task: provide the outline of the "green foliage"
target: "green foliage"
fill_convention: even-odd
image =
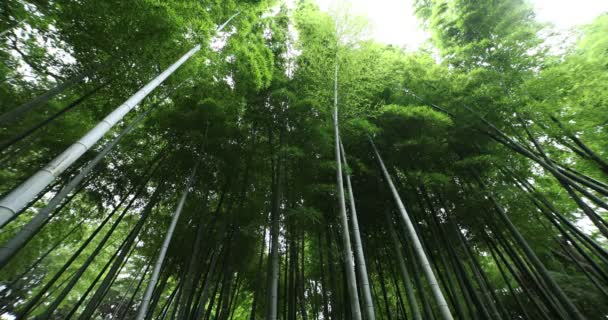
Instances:
[[[506,289],[509,283],[532,316],[540,316],[525,294],[542,295],[531,283],[538,275],[527,274],[515,258],[527,259],[490,200],[492,195],[565,292],[589,319],[606,316],[604,297],[572,260],[559,259],[565,239],[533,202],[545,198],[564,217],[605,246],[605,241],[564,187],[533,156],[544,161],[525,128],[558,167],[599,185],[606,184],[608,139],[608,14],[600,15],[592,24],[579,28],[577,42],[565,52],[554,56],[544,49],[530,4],[523,0],[474,1],[416,0],[415,10],[432,35],[432,46],[413,52],[368,40],[366,21],[343,12],[323,13],[313,1],[298,1],[293,8],[275,1],[173,1],[147,0],[125,1],[7,1],[0,5],[0,32],[24,20],[15,34],[7,33],[0,43],[0,110],[3,114],[73,76],[91,70],[86,79],[0,130],[0,144],[29,129],[102,84],[108,83],[77,106],[16,143],[0,150],[0,192],[6,193],[87,132],[120,103],[198,43],[203,49],[167,80],[63,176],[57,185],[0,232],[0,245],[15,235],[100,148],[146,108],[159,104],[98,166],[85,187],[1,270],[0,281],[14,290],[2,292],[0,311],[15,312],[48,281],[127,193],[155,163],[159,165],[142,195],[53,317],[64,318],[137,222],[156,187],[163,187],[127,262],[98,309],[96,317],[112,318],[117,306],[124,305],[144,270],[156,256],[189,173],[197,160],[202,163],[171,243],[161,276],[168,280],[152,317],[159,317],[163,305],[187,274],[194,248],[199,245],[197,291],[201,288],[213,253],[221,253],[216,274],[209,279],[222,293],[224,280],[240,288],[234,293],[234,319],[249,319],[252,302],[256,299],[256,319],[262,319],[266,305],[269,216],[276,194],[279,199],[281,292],[289,315],[321,313],[324,299],[335,318],[346,318],[338,222],[332,115],[334,99],[334,73],[337,66],[339,124],[354,190],[359,222],[377,311],[388,312],[406,297],[393,255],[383,214],[395,209],[367,139],[374,139],[437,273],[452,281],[471,281],[472,289],[484,294],[465,250],[469,247],[512,318],[521,318],[518,302]],[[97,236],[57,282],[63,282],[84,262],[102,236]],[[504,279],[497,268],[506,264],[489,254],[494,241],[515,271]],[[56,243],[57,247],[22,279],[15,278]],[[242,13],[219,35],[214,29],[237,11]],[[32,314],[39,315],[61,290],[54,290]],[[513,151],[515,143],[533,151],[527,159]],[[465,304],[464,290],[452,287],[452,295]],[[582,198],[606,219],[606,212],[586,197]],[[535,187],[529,194],[521,188],[522,181]],[[594,248],[582,248],[600,263]],[[427,284],[416,289],[431,297]],[[64,239],[65,233],[82,221],[82,225]],[[125,313],[134,318],[136,302]],[[593,194],[605,201],[607,196],[596,189]],[[203,240],[196,243],[198,229],[203,230]],[[409,240],[398,223],[400,237]]]

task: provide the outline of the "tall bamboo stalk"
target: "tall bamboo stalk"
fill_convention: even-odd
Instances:
[[[23,318],[27,316],[49,290],[53,286],[57,289],[62,286],[54,286],[54,285],[70,266],[93,240],[98,233],[107,225],[110,220],[119,210],[122,205],[127,201],[129,197],[136,188],[135,186],[126,193],[120,201],[110,213],[70,257],[48,282],[40,289],[38,293],[31,298],[19,311],[17,314],[17,318]],[[128,210],[133,203],[134,197],[124,210]],[[141,184],[146,184],[149,178],[148,176]]]
[[[79,317],[79,319],[84,320],[91,318],[95,310],[101,301],[102,297],[109,289],[114,278],[121,268],[123,261],[126,261],[128,252],[127,248],[131,248],[153,208],[158,201],[159,194],[163,189],[162,184],[157,187],[145,208],[144,208],[139,220],[127,238],[126,241],[125,249],[122,249],[115,262],[110,269],[107,276],[104,279]]]
[[[192,57],[197,52],[201,49],[201,45],[197,45],[185,54],[177,61],[128,99],[128,100],[118,107],[79,140],[54,159],[48,164],[21,184],[0,200],[0,227],[10,220],[19,210],[25,206],[39,193],[85,153],[89,149],[96,143],[115,125],[150,93],[160,85],[184,63]],[[237,12],[216,30],[219,32],[239,13]]]
[[[11,26],[7,29],[0,32],[0,37],[4,36],[5,35],[12,30],[20,25],[24,22],[26,21],[26,19],[22,19],[15,24]]]
[[[406,265],[406,261],[403,255],[403,249],[400,244],[398,238],[397,234],[394,228],[392,219],[390,211],[386,210],[386,218],[387,224],[389,228],[389,234],[392,242],[395,255],[398,261],[399,270],[402,276],[402,279],[405,285],[406,293],[406,297],[408,301],[412,315],[413,320],[418,320],[422,319],[422,318],[415,295],[408,269]],[[423,288],[418,288],[418,290],[423,290]]]
[[[353,256],[350,240],[350,235],[347,216],[342,173],[342,165],[340,147],[340,140],[338,114],[338,63],[336,59],[334,71],[334,106],[333,117],[335,152],[337,186],[339,205],[339,211],[343,249],[343,257],[345,266],[347,286],[352,319],[361,320],[361,313],[357,287]]]
[[[354,249],[355,257],[357,265],[356,271],[357,269],[359,275],[359,279],[361,283],[361,290],[363,298],[363,308],[366,320],[374,320],[375,316],[374,307],[371,293],[371,289],[363,248],[358,221],[358,219],[349,169],[346,155],[341,139],[340,141],[340,147],[342,158],[344,164],[347,190],[349,197],[349,203],[351,215],[351,225],[353,233]]]
[[[513,224],[502,207],[498,203],[496,199],[489,193],[488,197],[491,201],[499,216],[505,224],[507,228],[511,233],[530,261],[538,271],[542,279],[566,310],[572,319],[585,319],[578,309],[573,303],[565,294],[549,273],[547,269],[529,246],[524,238]]]
[[[282,178],[283,170],[281,153],[273,166],[273,171],[271,191],[271,213],[270,234],[271,238],[268,268],[268,284],[266,312],[266,320],[276,320],[278,316],[278,302],[279,278],[280,274],[279,251],[280,214],[281,210],[282,194]],[[279,140],[279,150],[282,146],[282,131]]]
[[[85,178],[103,159],[125,135],[131,131],[139,122],[157,106],[157,103],[141,114],[111,141],[107,143],[101,151],[97,154],[95,158],[91,161],[54,196],[45,207],[38,212],[35,217],[31,220],[14,236],[7,242],[0,247],[0,268],[7,264],[10,260],[42,227],[48,220],[50,215],[57,207]]]
[[[378,162],[401,215],[404,224],[408,232],[407,236],[409,237],[421,265],[424,273],[426,276],[440,311],[444,320],[449,320],[453,319],[451,312],[437,280],[434,274],[429,260],[424,251],[420,240],[413,225],[394,184],[371,137],[369,139]]]
[[[97,65],[74,76],[56,85],[44,93],[27,102],[22,104],[17,107],[10,110],[0,116],[0,125],[3,126],[15,122],[20,117],[26,113],[31,111],[35,108],[47,102],[55,96],[77,84],[87,77],[91,76],[96,70],[104,65]]]
[[[7,140],[0,143],[0,152],[4,152],[7,148],[17,143],[27,137],[31,135],[38,130],[51,122],[65,113],[71,110],[81,104],[86,100],[97,92],[111,83],[112,82],[108,81],[92,89],[57,112],[31,127],[21,132]]]
[[[166,256],[167,251],[172,239],[173,235],[175,229],[183,208],[196,174],[200,161],[197,161],[197,163],[193,169],[189,177],[184,190],[173,215],[172,220],[166,234],[164,239],[154,267],[153,272],[143,297],[139,309],[136,319],[139,320],[143,320],[146,316],[148,311],[154,288],[158,280],[162,266]]]

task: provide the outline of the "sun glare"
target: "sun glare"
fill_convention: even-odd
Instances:
[[[326,10],[339,1],[349,3],[353,14],[365,15],[369,20],[373,29],[373,37],[379,42],[401,46],[414,50],[420,47],[431,35],[421,27],[420,22],[414,15],[413,6],[413,0],[317,0],[321,9]],[[608,11],[608,1],[604,0],[531,0],[534,9],[539,22],[551,24],[554,32],[565,32],[574,26],[589,23],[600,14]]]

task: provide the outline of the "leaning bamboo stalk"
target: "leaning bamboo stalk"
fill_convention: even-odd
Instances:
[[[151,92],[157,87],[194,54],[200,50],[201,46],[197,45],[161,74],[141,89],[124,103],[117,108],[79,140],[67,149],[48,164],[0,200],[0,226],[4,225],[11,218],[32,199],[71,165],[96,143],[116,124]]]
[[[93,67],[78,74],[77,74],[62,82],[40,95],[27,102],[20,105],[1,115],[0,116],[0,125],[7,126],[15,122],[25,114],[46,103],[59,94],[81,82],[86,78],[91,76],[98,69],[106,66],[109,62],[104,63]]]
[[[127,114],[133,109],[150,93],[161,84],[183,64],[197,52],[201,49],[201,45],[197,45],[189,51],[173,64],[118,107],[79,140],[67,149],[48,164],[0,200],[0,228],[15,215],[18,211],[24,207],[38,194],[64,171],[77,160],[98,141],[115,125]],[[240,12],[237,12],[218,28],[217,32],[221,31]]]
[[[15,24],[11,26],[7,29],[1,32],[0,33],[0,37],[2,37],[10,32],[14,29],[21,25],[22,23],[26,21],[26,19],[23,19],[21,20]]]
[[[166,234],[160,249],[157,260],[154,267],[152,275],[142,299],[136,319],[141,320],[145,319],[148,311],[154,288],[158,280],[164,260],[173,236],[173,234],[187,198],[190,189],[193,183],[200,161],[198,161],[189,177],[185,188],[183,192],[173,215],[172,220]]]
[[[163,190],[162,183],[161,183],[154,192],[143,211],[139,220],[127,238],[126,243],[115,261],[104,279],[80,315],[78,319],[88,319],[92,318],[94,312],[114,280],[115,276],[119,273],[125,261],[128,260],[128,255],[133,244],[137,238],[153,208],[158,202],[159,193]]]
[[[347,190],[349,197],[349,204],[351,215],[351,225],[353,232],[354,251],[356,262],[358,267],[357,269],[361,283],[361,288],[363,299],[363,309],[367,320],[375,320],[375,315],[373,301],[371,293],[371,286],[369,281],[367,268],[364,255],[358,220],[356,208],[349,169],[345,152],[341,139],[340,140],[340,147],[342,159],[345,169],[345,174]]]
[[[537,270],[541,278],[557,299],[562,307],[564,307],[569,316],[573,319],[585,319],[578,309],[553,278],[542,262],[530,247],[524,238],[509,218],[504,209],[497,201],[492,194],[488,194],[487,198],[491,201],[499,216],[503,220],[504,224],[511,233],[516,241],[522,249],[524,253],[531,263]],[[480,185],[483,186],[480,181]]]
[[[399,270],[402,276],[402,280],[405,284],[406,296],[410,307],[411,313],[412,318],[416,320],[421,320],[422,318],[415,295],[414,290],[412,283],[406,263],[405,257],[403,255],[403,249],[400,244],[398,238],[397,234],[394,228],[393,223],[391,216],[391,212],[387,210],[386,215],[387,224],[389,228],[389,234],[392,242],[395,255],[398,261]],[[418,290],[422,290],[422,288],[418,288]],[[416,263],[413,260],[412,263]]]
[[[443,319],[448,320],[453,319],[451,312],[432,269],[430,262],[424,251],[420,240],[417,234],[413,224],[406,210],[395,186],[373,141],[370,137],[369,139],[377,160],[381,168],[384,177],[390,189],[399,211],[403,222],[407,230],[407,236],[409,237],[415,252],[416,253],[422,267],[423,271],[426,276],[440,311]]]
[[[10,260],[44,225],[48,220],[51,214],[57,207],[86,177],[103,159],[124,136],[128,133],[148,114],[158,105],[156,104],[151,107],[139,116],[117,136],[103,148],[101,152],[82,169],[79,174],[69,181],[67,185],[58,192],[49,202],[46,206],[37,213],[35,217],[31,220],[14,236],[7,242],[0,247],[0,268],[7,264]]]
[[[45,294],[49,294],[49,290],[54,286],[54,290],[56,290],[63,286],[54,284],[60,279],[79,256],[102,230],[116,214],[122,206],[129,198],[132,193],[139,188],[141,190],[141,186],[134,185],[122,198],[118,204],[114,208],[95,229],[69,258],[46,284],[21,308],[17,314],[17,319],[25,318],[41,301]],[[143,175],[143,181],[139,184],[145,185],[151,177],[149,172]],[[128,211],[136,199],[132,198],[127,205],[122,211],[124,212]],[[77,270],[64,280],[68,281]]]
[[[101,85],[94,88],[86,93],[57,112],[31,127],[24,131],[23,131],[7,140],[0,143],[0,152],[4,152],[8,148],[17,143],[28,137],[41,128],[45,126],[57,118],[81,104],[90,97],[103,88],[111,82],[106,82]]]

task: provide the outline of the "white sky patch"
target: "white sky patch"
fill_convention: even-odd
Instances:
[[[430,37],[429,33],[421,28],[420,21],[415,17],[413,9],[413,0],[316,0],[323,11],[340,1],[350,3],[353,14],[365,15],[369,19],[373,29],[373,36],[375,40],[382,43],[403,46],[409,49],[414,50],[418,48]],[[577,25],[590,23],[603,12],[608,12],[608,0],[531,0],[539,22],[554,24],[554,31],[565,32]]]
[[[317,0],[321,9],[325,11],[338,2],[345,2],[349,4],[353,14],[358,15],[362,15],[368,18],[370,22],[374,39],[378,42],[400,46],[405,46],[410,49],[414,50],[421,46],[430,36],[428,32],[422,29],[420,25],[420,21],[414,16],[413,4],[413,0],[350,0],[346,1],[338,0]]]
[[[590,23],[598,16],[603,13],[608,12],[608,1],[604,0],[578,0],[574,1],[570,0],[532,0],[538,21],[551,23],[555,25],[556,29],[561,30],[566,30],[577,25]]]

